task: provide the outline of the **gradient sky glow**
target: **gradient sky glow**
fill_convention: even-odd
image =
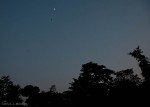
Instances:
[[[104,65],[109,68],[117,71],[132,67],[136,73],[140,73],[136,60],[126,54],[139,45],[143,50],[145,55],[150,58],[150,49],[149,45],[150,41],[150,0],[0,0],[0,76],[9,75],[14,83],[19,84],[23,87],[26,85],[30,84],[39,86],[41,90],[47,90],[51,85],[55,84],[58,91],[63,91],[67,89],[72,81],[72,78],[77,78],[80,72],[81,65],[91,61]]]

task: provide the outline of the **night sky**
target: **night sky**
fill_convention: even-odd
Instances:
[[[54,83],[58,91],[66,91],[70,85],[68,84],[72,82],[72,78],[77,78],[80,72],[81,65],[91,61],[104,65],[108,68],[117,71],[129,68],[133,68],[134,72],[140,75],[140,69],[138,68],[136,60],[127,54],[139,45],[143,50],[145,55],[150,58],[150,49],[149,45],[150,41],[150,0],[0,0],[0,76],[9,75],[15,84],[19,84],[23,87],[30,84],[39,86],[41,90],[48,90]]]

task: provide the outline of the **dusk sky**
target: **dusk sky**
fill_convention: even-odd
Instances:
[[[48,90],[52,85],[56,85],[57,91],[64,91],[68,89],[69,83],[73,82],[72,78],[78,78],[82,64],[84,64],[91,61],[100,65],[104,65],[108,68],[117,71],[129,68],[133,68],[134,72],[140,75],[140,69],[138,68],[136,60],[127,54],[139,45],[144,52],[145,55],[150,58],[150,0],[0,0],[0,76],[9,75],[14,84],[18,84],[22,87],[30,84],[38,86],[42,90]]]

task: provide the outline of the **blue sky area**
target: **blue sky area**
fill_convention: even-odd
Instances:
[[[139,45],[142,49],[147,57],[150,57],[150,49],[149,45],[150,41],[150,0],[0,0],[0,76],[9,75],[15,84],[20,84],[22,88],[26,85],[30,84],[39,86],[41,90],[48,90],[54,83],[58,91],[63,91],[67,89],[72,81],[72,78],[77,78],[80,72],[81,65],[86,63],[92,61],[101,65],[101,64],[113,70],[119,71],[128,68],[133,68],[136,74],[140,74],[140,71],[134,58],[130,57],[127,53],[133,50]]]

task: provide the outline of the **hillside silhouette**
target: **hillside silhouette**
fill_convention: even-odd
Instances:
[[[136,74],[134,73],[133,69],[127,69],[119,71],[115,71],[107,68],[106,66],[102,65],[98,65],[97,63],[89,62],[85,64],[82,65],[81,71],[78,77],[79,78],[73,78],[73,82],[70,82],[70,86],[67,91],[61,92],[57,92],[56,87],[55,85],[52,85],[49,90],[50,91],[44,92],[46,91],[40,91],[39,87],[38,86],[28,85],[24,87],[20,87],[20,85],[15,85],[11,80],[9,76],[1,76],[0,81],[0,107],[2,106],[6,106],[10,107],[15,106],[21,107],[25,106],[30,107],[46,107],[67,106],[71,106],[69,107],[76,106],[74,107],[81,106],[97,106],[99,107],[103,105],[106,106],[118,106],[116,105],[121,106],[137,105],[142,104],[142,106],[147,105],[149,105],[148,99],[150,95],[150,63],[149,59],[145,56],[139,46],[131,52],[128,54],[132,57],[136,59],[141,70],[141,72],[142,78],[141,78]],[[25,105],[23,105],[23,97],[27,98],[25,99]]]

